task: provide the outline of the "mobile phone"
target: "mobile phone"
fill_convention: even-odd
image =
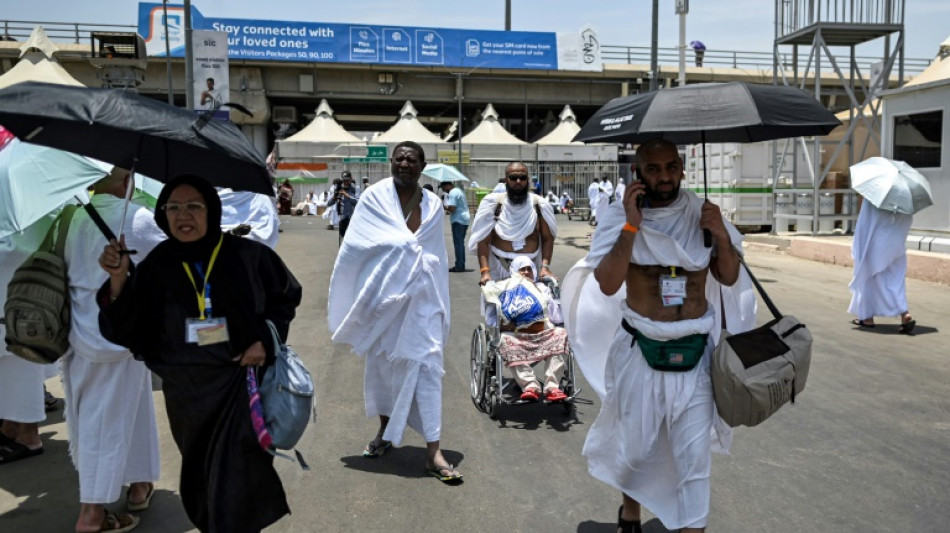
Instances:
[[[641,210],[644,204],[645,198],[645,194],[641,194],[636,196],[636,207]],[[634,182],[642,182],[639,177],[638,169],[635,166],[633,170],[634,176]]]

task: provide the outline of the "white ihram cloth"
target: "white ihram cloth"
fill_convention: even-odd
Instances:
[[[531,192],[524,203],[516,205],[508,201],[507,193],[494,193],[486,196],[480,204],[470,227],[471,232],[468,244],[468,250],[473,253],[477,253],[478,243],[489,237],[492,231],[502,240],[514,243],[519,241],[523,242],[538,229],[538,210],[535,205],[539,206],[541,215],[554,238],[557,234],[557,224],[553,206],[542,197]],[[519,255],[528,255],[534,260],[536,272],[540,272],[541,264],[541,243],[539,238],[537,251],[530,253],[520,250],[506,252],[492,246],[489,258],[492,279],[503,279],[508,277],[509,266],[500,259],[504,258],[509,262]],[[495,215],[496,207],[499,203],[503,205],[496,222]]]
[[[128,350],[105,340],[99,332],[97,292],[109,275],[98,265],[98,258],[106,244],[105,238],[84,210],[79,210],[74,215],[69,229],[64,256],[70,281],[71,317],[70,343],[73,349],[64,360],[63,379],[70,455],[79,474],[81,503],[104,504],[118,500],[122,485],[134,482],[157,481],[161,473],[155,413],[151,393],[151,375],[142,362],[134,359]],[[132,261],[140,261],[165,238],[148,209],[132,204],[125,218],[126,246],[137,251]],[[124,200],[108,194],[95,194],[90,201],[110,228],[119,228]]]
[[[588,255],[569,270],[562,285],[562,309],[575,357],[589,384],[602,399],[602,408],[586,439],[584,451],[592,475],[649,507],[668,529],[704,526],[709,511],[709,451],[728,453],[732,432],[715,411],[709,374],[709,350],[696,367],[688,372],[661,372],[651,369],[640,354],[638,345],[631,349],[631,337],[619,326],[623,317],[649,337],[660,340],[677,338],[694,333],[710,333],[709,348],[717,343],[721,327],[720,301],[724,307],[730,333],[745,331],[754,326],[756,305],[753,285],[741,267],[738,280],[731,288],[719,284],[710,273],[706,282],[707,312],[702,318],[669,323],[656,322],[634,314],[625,303],[625,284],[612,296],[603,295],[592,272],[615,243],[626,220],[622,203],[616,202],[603,212]],[[644,219],[636,238],[630,263],[642,265],[679,266],[691,272],[708,268],[713,249],[705,248],[698,222],[703,201],[690,192],[681,190],[676,201],[668,207],[643,210]],[[734,247],[741,252],[741,235],[726,223]]]
[[[614,196],[616,201],[622,201],[626,186],[622,180],[619,180],[614,192]]]
[[[36,423],[45,420],[43,385],[44,380],[57,374],[61,364],[42,365],[25,360],[7,351],[5,343],[0,343],[0,419],[23,423]],[[21,232],[0,238],[0,304],[6,301],[8,284],[17,268],[38,248],[55,218],[54,213],[34,223]],[[4,324],[0,324],[0,338],[5,338],[6,333]]]
[[[854,267],[853,280],[848,284],[853,296],[848,311],[863,320],[877,316],[887,317],[900,315],[908,310],[905,282],[907,266],[905,241],[912,225],[912,215],[882,211],[868,202],[864,202],[856,224],[852,248]]]
[[[592,217],[596,216],[596,209],[599,197],[601,193],[600,192],[599,182],[593,182],[588,188],[587,194],[589,201],[589,207],[591,211],[591,215]]]
[[[279,218],[274,197],[250,192],[234,191],[228,188],[219,188],[218,193],[222,203],[222,209],[221,226],[223,231],[228,231],[241,224],[249,224],[252,230],[246,237],[264,244],[274,250],[279,238]],[[311,207],[311,214],[315,214],[315,207]]]
[[[367,189],[357,205],[335,263],[329,290],[328,321],[333,341],[350,345],[356,354],[366,358],[364,390],[367,417],[382,415],[390,417],[383,439],[400,444],[407,424],[422,435],[428,443],[439,440],[441,425],[443,347],[449,333],[450,317],[447,259],[443,230],[444,220],[440,199],[425,189],[421,205],[421,225],[415,233],[410,232],[405,222],[393,179],[389,177]]]

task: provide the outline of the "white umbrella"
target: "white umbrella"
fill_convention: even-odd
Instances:
[[[463,182],[467,184],[471,181],[453,166],[438,163],[426,164],[426,166],[421,173],[439,182]]]
[[[911,215],[933,204],[931,188],[927,178],[903,161],[896,161],[881,157],[872,157],[864,161],[850,167],[852,188],[879,209]]]

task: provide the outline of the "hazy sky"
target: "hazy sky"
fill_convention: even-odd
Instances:
[[[443,28],[504,29],[504,0],[477,0],[466,2],[435,0],[382,1],[378,0],[196,0],[191,4],[209,17],[345,23],[390,24]],[[650,46],[651,2],[647,0],[512,0],[512,29],[527,31],[573,31],[590,22],[597,31],[603,45]],[[685,40],[701,39],[709,50],[771,51],[774,37],[774,0],[691,0]],[[138,2],[131,0],[0,0],[0,20],[97,23],[137,25]],[[931,59],[936,55],[939,43],[950,37],[950,0],[906,0],[905,28],[907,57]],[[659,47],[672,47],[678,44],[679,21],[673,13],[674,0],[659,0]],[[883,42],[859,50],[859,55],[883,56]]]

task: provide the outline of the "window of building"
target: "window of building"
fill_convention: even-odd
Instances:
[[[894,133],[893,158],[900,161],[904,161],[913,167],[918,168],[941,167],[942,126],[943,110],[916,114],[896,116],[894,118]]]

